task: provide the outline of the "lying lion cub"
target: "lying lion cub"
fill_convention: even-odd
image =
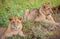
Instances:
[[[22,29],[22,23],[21,25],[22,18],[20,17],[13,17],[9,18],[9,20],[10,22],[7,29],[5,33],[4,32],[4,37],[9,37],[10,36],[17,35],[17,34],[21,36],[24,36]],[[2,37],[3,37],[3,36],[2,35]]]
[[[51,9],[52,7],[50,3],[48,2],[49,3],[45,3],[41,6],[43,7],[40,7],[39,12],[45,15],[46,22],[56,23],[52,16],[53,10]]]

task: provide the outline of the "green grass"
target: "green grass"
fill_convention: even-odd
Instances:
[[[39,8],[40,7],[42,3],[47,2],[51,2],[52,6],[55,6],[60,5],[60,0],[0,0],[0,26],[4,26],[8,24],[6,23],[9,21],[7,21],[10,16],[23,16],[24,10],[26,10],[28,7],[28,9],[33,8]]]

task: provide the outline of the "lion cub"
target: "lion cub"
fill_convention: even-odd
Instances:
[[[34,20],[37,16],[39,12],[39,9],[35,8],[31,8],[33,9],[26,9],[24,13],[24,20]]]
[[[11,17],[10,19],[9,17],[9,22],[10,22],[6,31],[4,34],[5,37],[14,36],[12,35],[17,35],[17,34],[21,36],[24,36],[22,29],[22,23],[21,25],[22,19],[21,17]]]
[[[52,16],[53,10],[50,8],[52,8],[50,3],[48,2],[49,3],[44,3],[40,9],[39,8],[39,12],[45,15],[45,18],[47,22],[56,23]]]

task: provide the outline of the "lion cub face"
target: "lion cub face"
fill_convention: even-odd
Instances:
[[[9,17],[10,24],[12,28],[16,30],[22,27],[21,26],[22,17],[11,17],[10,19]]]
[[[43,6],[46,10],[47,9],[51,8],[50,5],[50,3],[44,3]]]
[[[50,15],[52,12],[53,14],[53,12],[51,8],[52,8],[50,3],[44,3],[42,6],[42,8],[44,12],[43,14],[46,15]]]

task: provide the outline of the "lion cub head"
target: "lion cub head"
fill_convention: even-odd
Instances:
[[[42,14],[47,15],[51,15],[49,14],[53,13],[52,7],[50,2],[46,3],[45,2],[42,6],[43,11],[44,13]]]
[[[9,19],[11,28],[16,30],[20,28],[21,30],[22,28],[22,23],[21,25],[22,17],[12,17],[10,18]]]

